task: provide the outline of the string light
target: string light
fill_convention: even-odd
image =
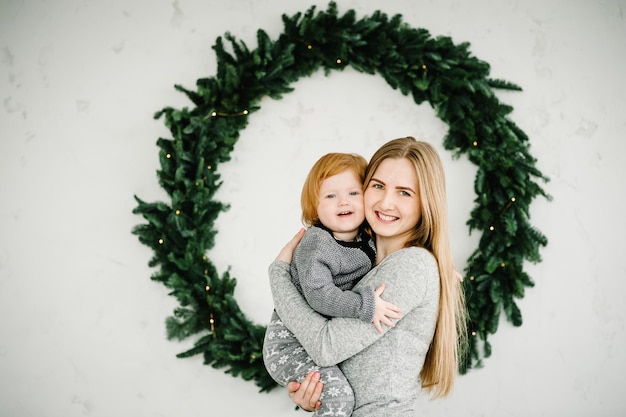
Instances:
[[[209,320],[211,331],[213,335],[214,339],[216,337],[215,328],[215,322],[214,318],[213,313],[210,313],[210,317]]]
[[[233,117],[244,116],[249,114],[249,111],[246,109],[242,110],[242,111],[234,113],[230,113],[214,111],[212,112],[208,115],[203,118],[203,120],[207,120],[208,118],[223,117]]]
[[[210,313],[209,322],[211,330],[212,333],[214,338],[216,337],[215,328],[215,322],[213,314],[214,313]],[[208,284],[205,285],[205,290],[207,293],[210,292],[211,286]],[[205,258],[204,255],[203,258]],[[205,272],[206,274],[206,269]]]
[[[343,61],[339,58],[337,58],[336,62],[337,64],[341,64],[342,62]]]
[[[473,141],[472,145],[475,147],[479,146],[478,145],[478,142],[477,141]]]
[[[312,50],[313,46],[310,44],[308,44],[307,47],[308,50]]]
[[[507,210],[508,210],[513,203],[515,203],[516,199],[513,196],[507,204],[502,211],[503,212]]]
[[[493,225],[489,227],[490,232],[491,231],[494,231],[495,229],[495,228]]]
[[[158,241],[158,243],[162,245],[164,242],[164,241],[161,237]]]
[[[180,215],[181,212],[178,208],[175,212],[176,215]]]
[[[172,157],[171,153],[167,153],[166,156],[167,159],[170,159]]]

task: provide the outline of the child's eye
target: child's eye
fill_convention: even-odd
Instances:
[[[325,197],[329,199],[335,198],[336,195],[334,194],[329,194]]]
[[[358,191],[351,191],[350,194],[351,196],[355,196],[360,194],[360,192]]]

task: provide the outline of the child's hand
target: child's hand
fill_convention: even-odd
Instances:
[[[389,319],[401,319],[400,313],[401,309],[393,304],[384,300],[380,297],[384,290],[385,285],[381,284],[375,291],[375,311],[373,319],[373,324],[379,333],[383,333],[381,323],[392,328],[396,325]]]

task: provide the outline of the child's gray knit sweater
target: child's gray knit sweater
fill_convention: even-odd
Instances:
[[[375,260],[375,249],[372,240],[360,238],[353,242],[338,241],[334,238],[331,231],[320,224],[309,228],[296,248],[291,265],[291,273],[292,281],[314,310],[329,317],[349,317],[358,318],[368,323],[372,321],[375,309],[374,289],[370,287],[362,287],[356,290],[352,290],[355,284],[373,267]]]

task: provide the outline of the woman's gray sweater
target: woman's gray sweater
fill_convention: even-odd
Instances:
[[[367,286],[377,288],[381,283],[385,283],[384,299],[400,307],[402,316],[394,328],[385,328],[384,334],[379,334],[371,324],[354,318],[327,318],[315,312],[292,284],[288,264],[278,261],[273,262],[269,269],[270,282],[276,311],[286,325],[295,335],[315,363],[321,366],[339,365],[353,388],[356,402],[352,417],[414,416],[415,402],[421,390],[419,375],[426,354],[433,337],[438,309],[440,287],[437,263],[432,254],[423,248],[412,247],[395,251],[368,273],[355,287]]]

